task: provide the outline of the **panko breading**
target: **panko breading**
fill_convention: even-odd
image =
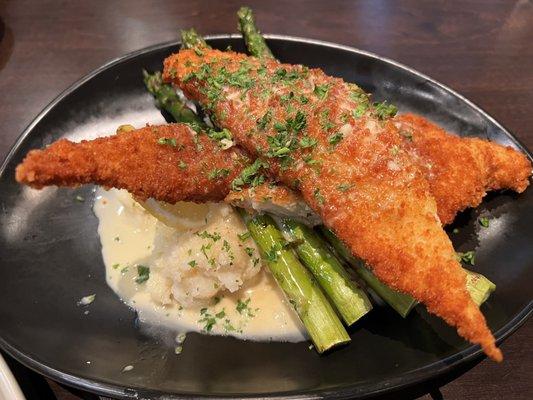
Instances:
[[[190,140],[179,140],[179,156],[165,167],[165,180],[159,183],[147,174],[139,162],[139,155],[129,149],[147,146],[154,151],[149,157],[164,160],[163,154],[171,150],[147,140],[143,133],[156,129],[167,129],[151,127],[121,139],[125,140],[100,138],[95,141],[84,141],[80,145],[67,141],[59,141],[46,149],[32,152],[18,169],[17,180],[37,188],[49,185],[70,186],[93,183],[123,188],[141,198],[149,197],[170,202],[192,200],[197,202],[214,201],[225,201],[235,206],[297,219],[313,225],[320,224],[321,220],[303,200],[299,193],[286,187],[269,182],[253,187],[245,187],[239,191],[231,190],[231,179],[210,181],[208,186],[195,177],[197,173],[205,175],[205,170],[221,161],[225,168],[231,167],[236,156],[242,156],[242,163],[237,164],[238,172],[242,171],[244,165],[249,165],[244,154],[235,148],[231,151],[221,151],[218,142],[209,139],[201,132],[203,150],[199,152],[197,143],[191,144]],[[528,186],[531,165],[526,156],[510,148],[479,139],[454,136],[420,116],[408,114],[398,116],[393,120],[402,133],[404,144],[415,156],[415,161],[425,174],[430,186],[430,191],[437,203],[438,214],[444,225],[452,222],[455,215],[467,207],[476,207],[488,190],[511,189],[521,193]],[[108,147],[108,151],[94,151],[98,147]],[[184,126],[182,130],[189,137],[190,129]],[[186,159],[194,160],[188,169]],[[225,182],[228,188],[220,189]],[[196,166],[203,166],[204,170],[199,170]],[[133,165],[137,168],[123,168]],[[185,148],[187,142],[191,148]],[[112,185],[113,180],[119,186]]]
[[[429,183],[430,190],[437,203],[438,215],[444,225],[451,223],[455,217],[457,213],[468,207],[475,207],[480,204],[487,191],[502,189],[511,189],[519,193],[523,192],[528,185],[532,169],[531,163],[525,155],[511,148],[477,138],[463,138],[450,134],[438,126],[419,116],[411,114],[399,115],[394,120],[404,139],[404,148],[408,149],[415,155],[415,159]]]
[[[237,142],[252,154],[268,160],[270,172],[285,184],[299,189],[304,199],[349,247],[353,253],[366,260],[378,277],[389,286],[410,294],[458,330],[459,334],[482,347],[489,356],[500,361],[502,356],[482,314],[465,289],[466,276],[457,259],[452,244],[442,228],[434,198],[430,195],[428,182],[408,151],[404,150],[399,130],[386,119],[391,109],[385,105],[373,107],[360,89],[339,79],[328,77],[320,70],[256,59],[232,52],[183,50],[165,60],[164,78],[177,84],[190,97],[198,101],[215,116],[219,125],[229,129]]]
[[[16,170],[16,180],[38,189],[48,185],[69,186],[77,186],[81,184],[93,183],[108,187],[126,189],[138,198],[145,199],[150,197],[171,203],[182,201],[204,202],[222,200],[229,192],[232,181],[249,161],[243,152],[235,147],[223,150],[205,134],[199,134],[184,124],[169,124],[171,125],[149,126],[137,130],[77,143],[62,139],[43,150],[31,150]],[[203,159],[205,153],[210,155]]]

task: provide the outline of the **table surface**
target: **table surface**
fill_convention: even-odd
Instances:
[[[246,0],[254,10],[262,31],[313,38],[349,45],[394,59],[433,77],[461,93],[485,109],[519,138],[529,149],[533,149],[533,6],[532,0],[406,1],[381,0],[355,1],[328,0],[267,2]],[[235,12],[243,1],[159,1],[101,0],[83,1],[0,1],[0,158],[4,157],[16,138],[42,108],[63,90],[87,73],[111,59],[140,48],[176,39],[178,29],[194,27],[202,34],[236,32]],[[502,346],[506,361],[501,366],[486,360],[459,378],[440,389],[443,399],[524,399],[533,397],[533,324],[530,320]],[[80,398],[53,384],[57,397],[63,399],[76,399]]]

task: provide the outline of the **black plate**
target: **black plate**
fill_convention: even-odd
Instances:
[[[106,65],[79,81],[50,104],[23,133],[2,167],[0,182],[1,223],[0,240],[1,268],[0,291],[0,344],[3,349],[28,366],[59,381],[95,392],[121,398],[173,396],[286,396],[309,397],[313,396],[356,397],[396,390],[449,372],[460,365],[481,359],[480,350],[460,339],[453,330],[420,307],[404,321],[387,307],[377,308],[352,330],[352,345],[320,357],[305,344],[255,343],[228,338],[189,334],[182,355],[176,356],[172,347],[141,332],[136,325],[135,313],[121,302],[105,283],[96,218],[93,214],[91,186],[73,190],[50,188],[38,192],[19,185],[14,181],[14,169],[29,149],[42,147],[62,137],[86,138],[112,133],[119,124],[131,123],[137,126],[162,119],[142,83],[140,69],[160,70],[163,58],[178,49],[177,43],[169,43],[132,53]],[[402,65],[352,48],[314,41],[270,35],[268,44],[282,61],[322,68],[328,73],[359,84],[379,100],[386,99],[398,105],[401,111],[417,112],[462,135],[484,137],[526,151],[501,125],[473,104],[444,86]],[[531,292],[533,253],[533,193],[531,189],[520,196],[507,193],[488,196],[480,207],[462,214],[456,223],[461,233],[451,235],[458,251],[477,249],[475,268],[497,283],[498,289],[482,308],[499,343],[521,325],[532,311]],[[210,38],[214,47],[224,49],[229,45],[244,52],[240,37],[224,35]],[[87,316],[76,304],[81,296],[96,292],[96,298]],[[488,229],[480,229],[477,219],[480,214],[492,216],[493,221]],[[120,372],[128,363],[136,366],[129,373]],[[74,200],[78,194],[88,199],[82,203]]]

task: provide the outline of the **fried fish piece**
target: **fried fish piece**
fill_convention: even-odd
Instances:
[[[42,150],[31,150],[16,170],[16,180],[35,188],[41,188],[48,185],[69,186],[92,183],[104,186],[125,189],[140,199],[153,198],[171,203],[179,201],[191,201],[196,202],[219,201],[229,193],[232,181],[250,161],[244,152],[236,147],[224,150],[204,133],[198,133],[185,124],[168,124],[170,125],[151,126],[128,132],[122,132],[115,135],[77,143],[62,139]]]
[[[525,155],[511,148],[477,138],[470,138],[460,137],[449,133],[435,124],[420,116],[412,114],[406,114],[395,117],[395,122],[404,140],[404,148],[411,151],[429,183],[430,190],[437,203],[438,214],[442,223],[446,225],[452,222],[457,213],[468,207],[475,207],[480,204],[487,191],[503,189],[510,189],[520,193],[524,191],[528,185],[532,169],[531,163]]]
[[[174,82],[190,97],[199,102],[215,117],[219,125],[229,129],[238,143],[254,156],[262,158],[268,165],[269,171],[284,184],[298,189],[306,202],[349,247],[353,253],[367,261],[377,276],[388,285],[409,294],[426,305],[427,309],[457,328],[459,334],[472,342],[480,344],[487,355],[499,361],[503,358],[482,314],[465,289],[466,276],[457,259],[452,244],[442,228],[434,198],[430,194],[428,182],[408,151],[404,150],[400,133],[388,116],[392,110],[385,104],[373,107],[363,92],[356,86],[326,75],[321,70],[269,61],[263,61],[240,54],[207,49],[200,52],[183,50],[165,59],[164,79]]]

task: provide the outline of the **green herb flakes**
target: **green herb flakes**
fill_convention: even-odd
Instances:
[[[150,268],[142,265],[137,265],[137,277],[135,280],[136,283],[141,284],[145,282],[149,279],[150,273]]]
[[[224,178],[228,176],[230,172],[230,170],[226,168],[215,168],[209,172],[208,177],[209,180],[216,180]]]
[[[324,99],[326,98],[330,87],[329,84],[325,84],[321,85],[316,85],[314,89],[314,93],[318,98],[323,100]]]
[[[456,252],[458,261],[463,262],[470,265],[475,265],[475,252],[473,251],[469,251],[464,253],[460,252]]]
[[[347,191],[353,187],[355,186],[352,184],[347,183],[343,183],[339,185],[336,188],[342,192],[346,192]]]
[[[483,227],[488,228],[490,224],[490,221],[488,217],[480,217],[479,220],[480,225]]]
[[[338,144],[343,138],[343,134],[340,132],[338,132],[334,134],[330,136],[329,135],[328,142],[329,144],[334,145]]]
[[[320,189],[318,188],[316,188],[313,193],[316,200],[319,205],[323,205],[325,200],[323,196],[320,192]]]
[[[379,119],[384,120],[395,116],[398,110],[396,106],[391,104],[387,104],[387,102],[385,101],[381,103],[374,103],[375,110],[374,111],[375,114]]]
[[[161,145],[165,145],[173,147],[175,147],[177,146],[177,142],[176,138],[168,138],[162,137],[158,139],[157,143]]]

